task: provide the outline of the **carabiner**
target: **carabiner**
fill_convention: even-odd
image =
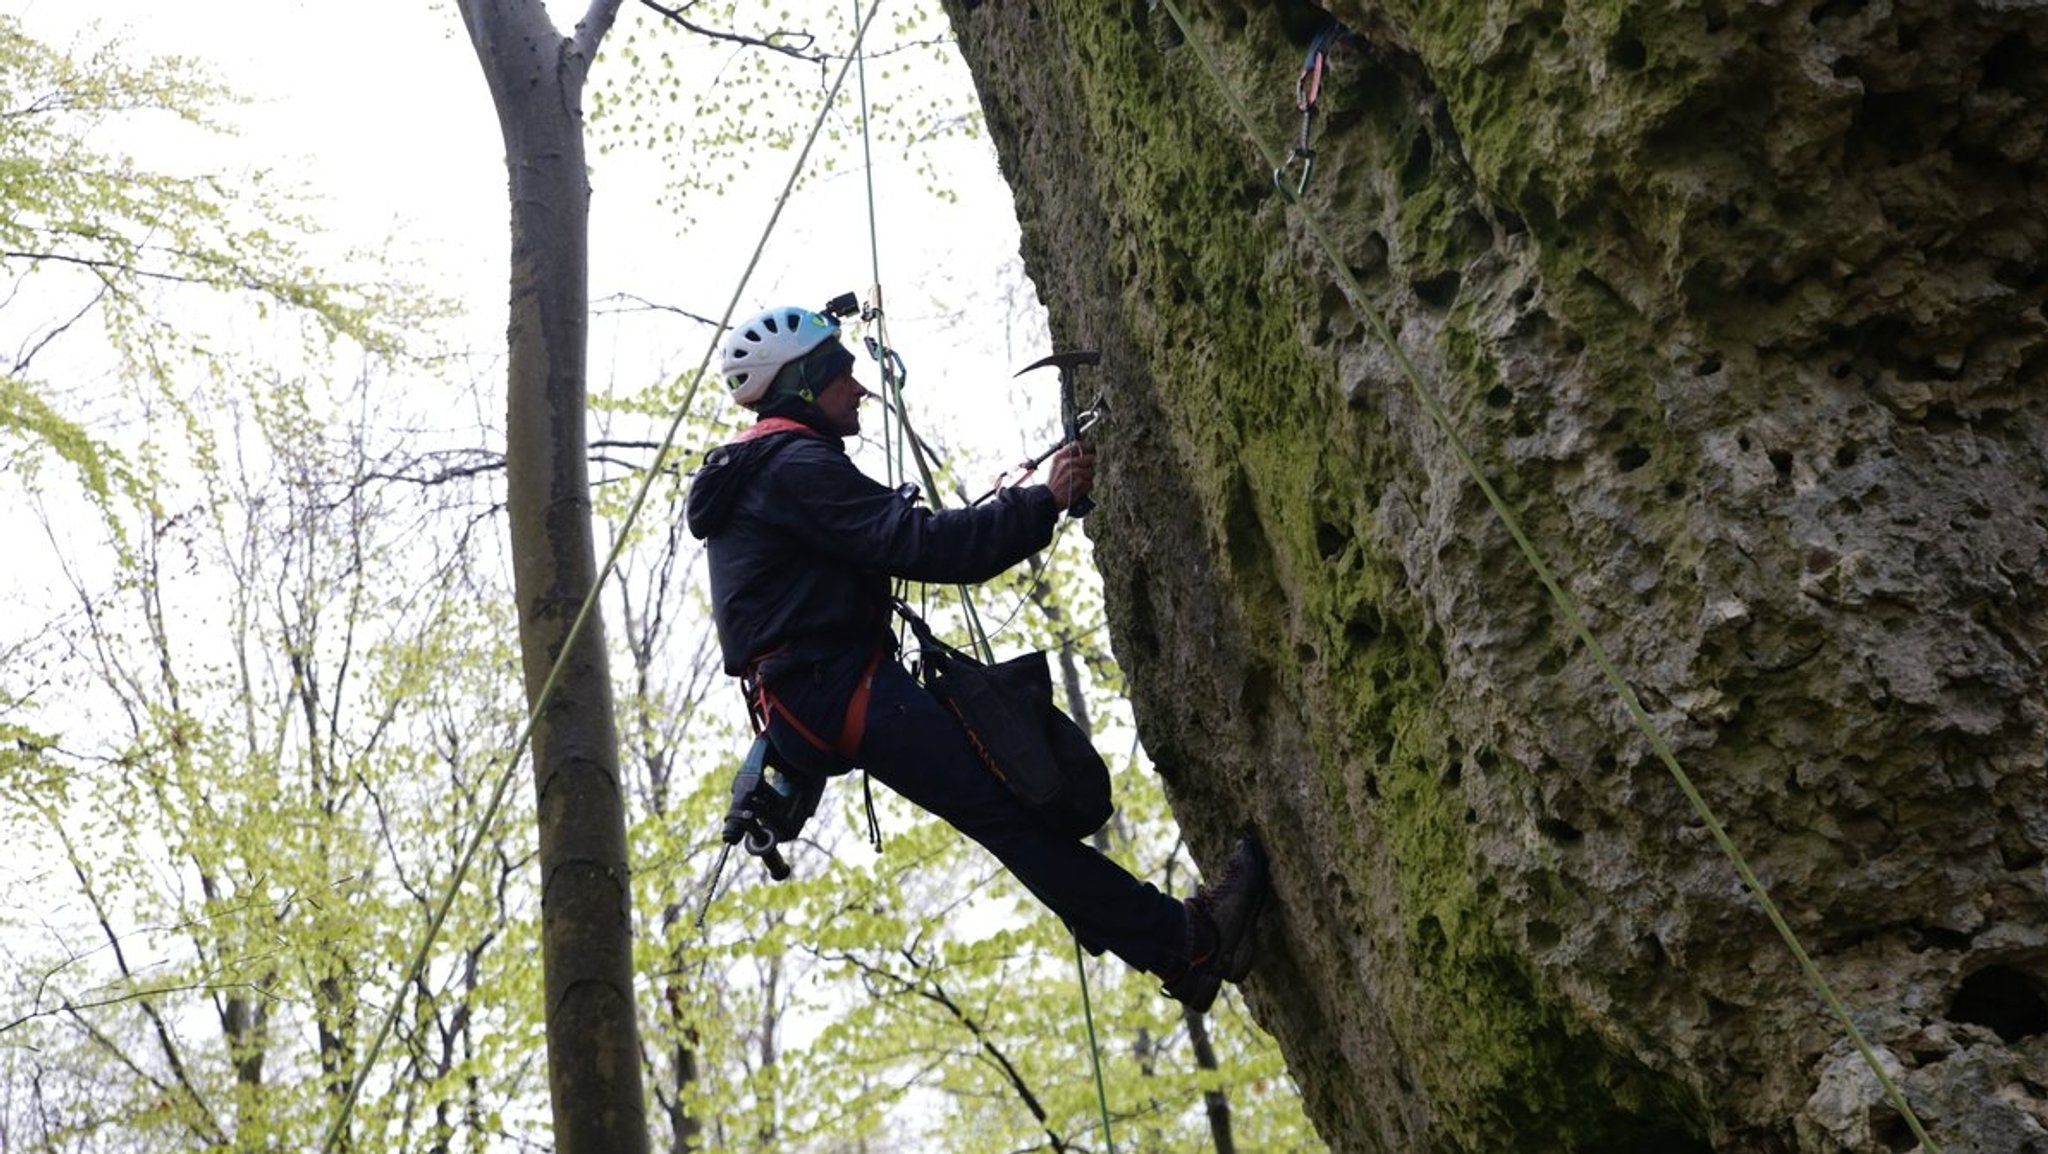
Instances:
[[[891,384],[900,389],[907,381],[907,371],[900,355],[893,347],[883,348],[878,340],[872,335],[863,336],[863,343],[871,358],[881,366],[885,383]]]
[[[1297,147],[1282,165],[1273,172],[1274,185],[1279,191],[1297,200],[1303,196],[1313,173],[1315,162],[1315,154],[1313,150]],[[1300,175],[1290,190],[1286,177],[1289,169],[1293,167],[1300,163]]]
[[[1312,43],[1297,82],[1297,109],[1304,112],[1311,112],[1319,99],[1326,53],[1325,45],[1327,33],[1318,36]]]

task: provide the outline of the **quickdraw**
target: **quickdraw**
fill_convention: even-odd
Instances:
[[[1303,116],[1292,153],[1273,174],[1275,187],[1298,198],[1304,194],[1314,169],[1316,154],[1310,143],[1328,51],[1339,39],[1350,34],[1343,24],[1333,21],[1311,40],[1296,85],[1296,106]],[[1299,175],[1290,191],[1287,180],[1288,170],[1299,164]]]

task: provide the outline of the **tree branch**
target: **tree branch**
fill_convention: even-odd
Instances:
[[[589,62],[594,59],[602,40],[615,22],[622,0],[591,0],[583,18],[575,26],[573,42],[574,48],[583,68],[587,70]]]
[[[189,1074],[183,1055],[158,1007],[145,992],[133,1000],[153,1027],[156,1040],[177,1085],[197,1112],[198,1124],[191,1127],[197,1137],[217,1143],[226,1141],[226,1132],[217,1120],[212,1109]],[[101,896],[67,830],[59,823],[54,823],[75,876],[85,893],[100,928],[112,949],[116,964],[124,980],[133,982],[135,977]],[[95,1040],[112,1045],[68,1003],[65,1008]],[[116,1046],[111,1050],[125,1062],[128,1056]]]
[[[1236,1149],[1231,1124],[1231,1109],[1227,1095],[1219,1088],[1204,1089],[1202,1096],[1216,1154],[1235,1154]],[[1219,1069],[1218,1059],[1209,1035],[1204,1014],[1184,1007],[1183,1015],[1198,1069],[1212,1073]]]
[[[55,339],[60,336],[85,317],[112,291],[112,287],[102,278],[100,286],[91,296],[72,316],[53,327],[34,341],[33,345],[17,356],[12,371],[14,375],[25,374],[34,358]]]
[[[704,325],[716,328],[720,327],[718,321],[678,307],[651,301],[637,295],[621,291],[613,293],[603,300],[629,302],[638,307],[634,309],[619,309],[610,311],[661,311],[673,313]],[[592,310],[601,314],[608,310]]]
[[[1055,1130],[1044,1107],[1022,1073],[977,1019],[967,1012],[929,972],[928,966],[910,948],[899,951],[917,975],[915,981],[849,954],[838,954],[835,959],[853,966],[869,978],[883,980],[895,986],[900,992],[912,994],[943,1008],[974,1040],[984,1059],[994,1066],[1041,1128],[1054,1151],[1063,1153],[1074,1148]]]
[[[667,7],[653,0],[640,0],[643,5],[686,30],[710,39],[727,41],[744,46],[761,48],[779,53],[810,63],[823,63],[831,58],[828,54],[811,52],[817,40],[813,34],[779,29],[762,39],[739,33],[719,30],[696,24],[687,19],[683,14],[696,5],[694,0],[675,8]],[[800,46],[778,42],[778,38],[800,39]]]
[[[159,280],[178,284],[205,285],[212,283],[203,277],[145,269],[123,261],[107,258],[86,257],[52,252],[17,250],[0,250],[0,259],[23,259],[37,262],[48,261],[78,265],[98,272],[113,271],[141,278]],[[258,288],[262,286],[245,275],[243,279],[245,287]]]

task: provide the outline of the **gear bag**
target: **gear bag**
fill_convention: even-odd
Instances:
[[[925,687],[959,719],[973,747],[990,770],[1042,823],[1059,834],[1077,839],[1087,837],[1105,825],[1113,810],[1108,769],[1086,732],[1054,704],[1047,654],[1037,650],[990,666],[937,639],[923,619],[899,601],[896,607],[915,633],[920,649],[919,668]]]

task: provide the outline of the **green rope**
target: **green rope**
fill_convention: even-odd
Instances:
[[[558,689],[569,655],[595,612],[599,594],[615,570],[637,519],[674,443],[713,355],[780,219],[846,75],[847,67],[842,66],[806,139],[758,241],[661,444],[627,510],[620,529],[595,582],[581,604],[555,660],[517,736],[476,829],[466,845],[407,967],[407,974],[362,1059],[356,1076],[350,1079],[340,1107],[321,1147],[323,1154],[332,1154],[340,1141],[368,1075],[390,1035],[409,989],[426,967],[428,957],[487,834],[502,811],[514,772],[530,744],[537,720]],[[856,50],[882,1],[874,0],[857,33]]]
[[[1298,197],[1281,188],[1288,202],[1299,209],[1298,217],[1328,259],[1349,298],[1396,361],[1411,388],[1473,481],[1477,484],[1568,623],[1617,694],[1634,722],[1790,951],[1804,976],[1839,1022],[1882,1089],[1887,1102],[1900,1113],[1927,1154],[1942,1154],[1830,984],[1826,979],[1721,822],[1597,637],[1591,632],[1575,599],[1563,588],[1457,434],[1448,416],[1361,287],[1317,216],[1307,210]],[[1238,95],[1231,89],[1207,45],[1194,33],[1177,0],[1162,0],[1270,170],[1278,170],[1278,157],[1266,144]]]
[[[942,499],[929,461],[918,446],[922,443],[911,433],[901,377],[896,373],[894,353],[887,337],[887,314],[881,298],[880,252],[863,53],[857,41],[854,53],[857,69],[866,182],[868,221],[876,316],[876,341],[884,394],[884,453],[891,484],[902,480],[905,459],[913,461],[934,508],[942,507]],[[1098,1037],[1095,1030],[1083,950],[1077,937],[1074,943],[1090,1057],[1108,1154],[1115,1154]],[[957,587],[972,644],[985,663],[994,663],[993,650],[970,587],[963,585]]]
[[[1074,948],[1081,991],[1085,1028],[1107,1154],[1115,1154],[1110,1114],[1106,1096],[1100,1044],[1093,1020],[1091,995],[1081,943],[1075,937]],[[977,612],[971,588],[962,585],[959,589],[970,639],[977,653],[985,663],[994,663],[992,645]],[[923,452],[921,439],[913,434],[908,436],[911,454],[935,507],[941,507],[943,501],[935,482],[930,461]],[[897,416],[906,433],[910,433],[908,411],[899,411]]]
[[[1090,1050],[1091,1063],[1102,1123],[1105,1147],[1109,1154],[1115,1154],[1115,1145],[1111,1130],[1111,1120],[1107,1098],[1099,1045],[1094,1024],[1085,957],[1079,939],[1074,938],[1075,958],[1080,984],[1086,1029]]]
[[[874,312],[876,358],[881,375],[884,401],[882,441],[886,474],[891,484],[901,483],[904,473],[903,433],[899,422],[892,424],[890,402],[900,413],[902,381],[897,378],[888,335],[887,314],[881,287],[879,232],[872,149],[871,116],[867,92],[864,52],[857,44],[854,53],[859,103],[864,182],[870,247],[871,282],[874,299],[869,303]],[[851,0],[857,18],[860,0]]]

